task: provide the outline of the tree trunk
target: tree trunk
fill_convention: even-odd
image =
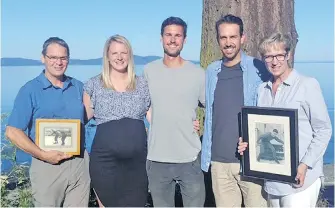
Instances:
[[[202,29],[201,55],[200,58],[201,65],[204,69],[213,61],[221,58],[222,56],[216,38],[215,22],[222,16],[228,14],[232,14],[241,18],[244,24],[244,33],[247,39],[245,44],[243,46],[243,50],[249,55],[260,58],[260,54],[258,52],[258,46],[262,38],[269,35],[275,31],[279,31],[290,35],[293,41],[294,46],[293,48],[291,60],[293,67],[294,54],[294,50],[298,40],[298,35],[296,31],[294,19],[294,0],[203,0]]]
[[[258,47],[262,38],[269,35],[274,32],[279,31],[284,33],[290,35],[293,41],[293,47],[290,59],[290,63],[293,67],[295,49],[298,39],[298,35],[296,31],[294,19],[294,0],[203,0],[202,29],[200,64],[204,69],[213,61],[222,58],[222,54],[219,47],[216,37],[215,23],[220,17],[228,14],[232,14],[241,18],[244,24],[244,33],[246,36],[246,41],[242,47],[247,54],[255,57],[260,58]],[[202,109],[198,109],[198,118],[203,125],[204,118],[203,119],[204,113]],[[201,124],[200,134],[202,135],[203,127]]]

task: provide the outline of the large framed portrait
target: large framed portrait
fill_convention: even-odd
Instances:
[[[41,149],[46,150],[57,150],[72,155],[80,155],[80,133],[81,123],[79,119],[36,119],[36,135],[35,142]]]
[[[299,159],[298,136],[298,123],[297,119],[298,114],[297,109],[269,108],[262,107],[242,107],[242,137],[244,142],[248,142],[248,147],[243,154],[242,161],[242,171],[244,176],[266,179],[283,182],[294,183],[297,171],[296,171]]]

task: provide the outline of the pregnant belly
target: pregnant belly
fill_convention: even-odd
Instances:
[[[110,121],[99,125],[98,124],[96,133],[92,147],[92,157],[97,157],[102,160],[119,159],[126,159],[137,158],[142,160],[146,157],[147,151],[147,137],[144,122],[140,120],[125,118],[123,119]]]

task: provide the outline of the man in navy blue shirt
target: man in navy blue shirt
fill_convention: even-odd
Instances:
[[[40,206],[44,207],[49,206],[55,207],[66,206],[87,207],[89,198],[90,182],[88,168],[88,153],[82,148],[80,156],[72,156],[62,152],[54,150],[48,151],[43,150],[35,144],[35,129],[36,119],[79,119],[83,127],[85,111],[82,100],[83,96],[83,84],[79,81],[71,77],[65,75],[69,60],[69,47],[65,41],[56,37],[52,37],[44,42],[41,59],[45,67],[41,74],[32,80],[26,83],[19,91],[14,103],[14,107],[9,118],[8,125],[6,129],[6,135],[16,146],[33,156],[30,171],[30,177],[35,206]],[[81,141],[85,141],[82,136]]]

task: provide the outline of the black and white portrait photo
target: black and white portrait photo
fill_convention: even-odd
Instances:
[[[256,153],[257,161],[261,163],[276,164],[283,164],[283,163],[285,159],[284,152],[285,154],[284,146],[285,146],[283,137],[284,135],[284,131],[283,133],[284,128],[283,124],[263,123],[257,122],[255,132],[256,130],[256,138],[257,136],[256,145],[257,145],[256,149]]]
[[[67,146],[71,146],[72,141],[71,134],[72,136],[71,128],[54,128],[46,127],[48,128],[44,128],[44,134],[45,138],[44,140],[45,146],[62,146],[66,147]]]
[[[297,115],[298,115],[297,109],[287,109],[268,107],[249,107],[247,106],[242,108],[243,141],[248,142],[248,147],[243,155],[243,175],[246,176],[273,180],[290,182],[295,181],[295,179],[299,156],[298,131]]]

